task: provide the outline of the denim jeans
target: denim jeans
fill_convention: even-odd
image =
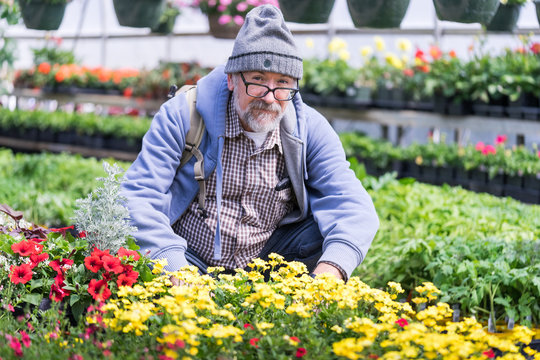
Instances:
[[[308,272],[312,272],[316,266],[318,261],[322,254],[322,247],[323,239],[317,224],[314,220],[312,215],[301,222],[285,225],[276,229],[267,242],[259,254],[258,257],[264,260],[268,260],[268,256],[272,253],[276,253],[284,257],[285,261],[298,261],[303,263],[307,266]],[[188,248],[185,255],[189,264],[197,266],[202,274],[206,274],[208,266],[195,252]],[[227,271],[231,274],[235,271]]]

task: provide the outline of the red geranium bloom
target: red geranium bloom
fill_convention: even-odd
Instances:
[[[13,284],[17,284],[19,283],[24,284],[31,280],[33,275],[32,270],[29,264],[23,264],[19,266],[14,266],[13,264],[10,268],[11,271],[9,276]]]
[[[122,286],[132,286],[137,280],[139,273],[135,271],[131,271],[131,272],[120,274],[118,277],[117,284],[119,287]]]
[[[103,262],[103,257],[107,255],[110,255],[109,250],[102,251],[97,248],[94,248],[91,254],[92,256],[96,256],[99,257]]]
[[[253,330],[254,328],[251,324],[247,323],[243,325],[244,327],[244,329],[249,329]]]
[[[258,338],[251,338],[249,341],[250,345],[255,346],[253,347],[258,348],[257,342],[261,339]]]
[[[496,154],[496,148],[492,145],[486,145],[482,151],[482,153],[483,155]]]
[[[399,325],[401,327],[407,326],[408,325],[408,321],[406,319],[402,318],[398,319],[395,323]]]
[[[505,135],[498,135],[495,142],[496,145],[503,144],[507,141],[507,136]]]
[[[54,301],[58,302],[62,301],[65,297],[70,295],[70,291],[64,289],[60,286],[55,283],[51,287],[49,298]]]
[[[296,353],[296,357],[299,358],[303,357],[307,352],[308,351],[304,348],[300,347],[301,348],[298,348]]]
[[[57,276],[55,277],[55,281],[54,283],[60,287],[63,287],[65,279],[63,273],[57,273]]]
[[[54,270],[58,272],[58,273],[63,272],[71,266],[75,262],[71,259],[62,259],[58,260],[54,260],[49,263],[49,267],[50,265]]]
[[[12,250],[20,255],[25,257],[34,254],[38,254],[42,251],[43,247],[43,245],[35,243],[34,241],[28,240],[29,241],[24,240],[20,242],[12,244],[11,247]]]
[[[16,356],[21,357],[22,357],[23,353],[22,350],[22,346],[18,339],[15,337],[11,337],[9,345],[13,350]]]
[[[494,353],[493,349],[489,349],[488,351],[483,352],[483,356],[484,355],[489,358],[493,358],[495,357],[495,353]]]
[[[79,237],[80,238],[86,238],[87,235],[85,231],[81,231],[81,233],[80,231],[78,235]]]
[[[89,284],[88,288],[88,292],[91,294],[94,299],[99,301],[103,301],[107,299],[111,296],[111,292],[108,287],[107,282],[104,280],[100,280],[92,279]]]
[[[41,262],[48,259],[49,258],[49,254],[47,253],[42,253],[40,254],[34,254],[30,255],[30,259],[31,261],[30,265],[32,269],[38,265]]]
[[[95,273],[96,273],[103,267],[103,263],[98,256],[92,255],[85,258],[84,262],[87,269]]]
[[[135,261],[139,260],[140,256],[140,254],[136,251],[126,249],[122,247],[118,250],[117,256],[122,259],[124,257],[129,258],[129,256],[133,256],[133,260]]]
[[[119,259],[111,255],[106,255],[102,257],[103,264],[103,268],[108,271],[117,274],[121,274],[123,271],[123,267]]]
[[[66,231],[69,230],[74,229],[74,225],[71,226],[59,228],[52,228],[50,229],[53,233],[54,232],[60,233],[65,236],[66,235]]]
[[[535,54],[539,54],[540,52],[540,43],[536,42],[531,45],[531,51]]]

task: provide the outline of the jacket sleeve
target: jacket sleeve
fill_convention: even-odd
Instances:
[[[123,195],[126,199],[131,218],[132,224],[137,227],[137,231],[134,235],[143,254],[155,259],[167,259],[168,264],[164,269],[174,271],[187,264],[185,253],[187,241],[175,234],[171,227],[170,211],[172,194],[171,189],[180,162],[180,158],[185,145],[185,134],[189,125],[189,116],[184,95],[178,95],[164,104],[153,119],[150,128],[143,138],[142,148],[137,158],[126,172],[121,190]]]
[[[362,262],[366,255],[379,226],[379,220],[371,198],[351,169],[346,157],[339,137],[325,118],[319,113],[308,106],[304,106],[306,121],[306,133],[307,137],[306,152],[306,164],[308,176],[306,183],[310,208],[324,238],[322,258],[318,262],[328,262],[338,264],[346,273],[348,279],[356,267]]]

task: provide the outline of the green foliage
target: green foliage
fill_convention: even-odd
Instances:
[[[444,301],[460,304],[462,312],[484,318],[492,310],[500,317],[507,315],[526,323],[527,315],[532,315],[533,322],[537,324],[540,320],[540,306],[531,299],[540,297],[540,288],[536,279],[540,278],[540,270],[538,258],[540,243],[540,206],[526,205],[508,198],[498,198],[485,194],[475,194],[462,189],[447,186],[437,187],[410,181],[386,181],[374,188],[371,182],[363,182],[368,187],[381,221],[381,226],[364,261],[355,273],[372,286],[379,287],[390,281],[400,282],[405,289],[410,290],[424,281],[431,281],[442,290]]]
[[[58,47],[54,46],[44,46],[46,47],[32,49],[33,55],[33,60],[34,64],[38,65],[45,62],[51,64],[60,64],[58,65],[67,64],[73,64],[78,63],[72,50],[63,50]]]
[[[19,153],[15,154],[10,150],[0,148],[0,204],[8,204],[13,208],[24,212],[25,218],[34,223],[49,226],[63,226],[70,223],[75,209],[75,200],[87,196],[97,185],[97,178],[106,175],[100,162],[94,158],[85,159],[80,156],[64,154],[55,155],[43,153],[31,155]],[[127,167],[127,163],[119,163],[123,165]]]
[[[444,166],[461,167],[466,170],[481,169],[486,170],[491,178],[498,174],[503,173],[510,175],[531,175],[536,176],[540,171],[540,160],[537,145],[533,145],[532,150],[522,145],[509,148],[505,147],[505,141],[501,140],[499,144],[493,145],[480,143],[473,145],[460,146],[456,144],[437,143],[430,141],[426,144],[414,143],[406,147],[398,147],[386,140],[372,139],[358,133],[341,133],[340,137],[346,152],[348,156],[357,156],[362,159],[372,159],[378,167],[384,168],[394,160],[400,160],[415,161],[418,165],[425,164],[435,166]]]
[[[121,176],[124,172],[116,163],[111,166],[107,162],[103,162],[104,169],[108,176],[104,178],[97,179],[104,183],[96,189],[84,199],[79,199],[75,202],[78,209],[75,210],[73,221],[80,232],[85,232],[90,248],[109,249],[114,253],[127,241],[126,237],[135,232],[136,228],[129,225],[129,211],[124,207],[125,200],[120,194]]]

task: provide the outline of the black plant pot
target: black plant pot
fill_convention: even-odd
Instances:
[[[363,27],[376,28],[399,28],[402,21],[409,6],[410,0],[380,0],[376,1],[370,0],[347,0],[348,9],[355,27],[359,28]]]
[[[145,27],[154,27],[159,23],[159,19],[165,8],[166,0],[113,0],[114,9],[118,20],[119,24],[123,26],[142,28]]]
[[[424,182],[432,184],[436,184],[437,182],[437,169],[435,166],[429,165],[425,165],[421,166],[421,180]]]
[[[177,17],[173,17],[175,18],[169,18],[165,21],[163,22],[159,22],[158,24],[151,28],[151,30],[153,33],[166,35],[172,33]]]
[[[455,185],[457,184],[455,178],[455,169],[454,167],[446,166],[442,166],[438,168],[438,184],[442,184]]]
[[[499,0],[433,0],[436,12],[437,18],[441,20],[463,23],[474,23],[489,24],[496,12],[499,5]]]
[[[512,4],[508,5],[500,4],[494,16],[490,22],[487,26],[487,30],[492,31],[511,32],[515,29],[520,13],[521,9],[521,5]]]
[[[28,29],[45,30],[57,30],[60,26],[63,19],[67,3],[52,3],[41,0],[19,0],[19,3],[23,20],[25,25]]]
[[[536,9],[537,18],[539,23],[540,23],[540,1],[538,0],[534,0],[534,2]]]
[[[312,24],[328,22],[329,17],[334,6],[335,0],[278,0],[280,8],[286,21],[300,23]]]

